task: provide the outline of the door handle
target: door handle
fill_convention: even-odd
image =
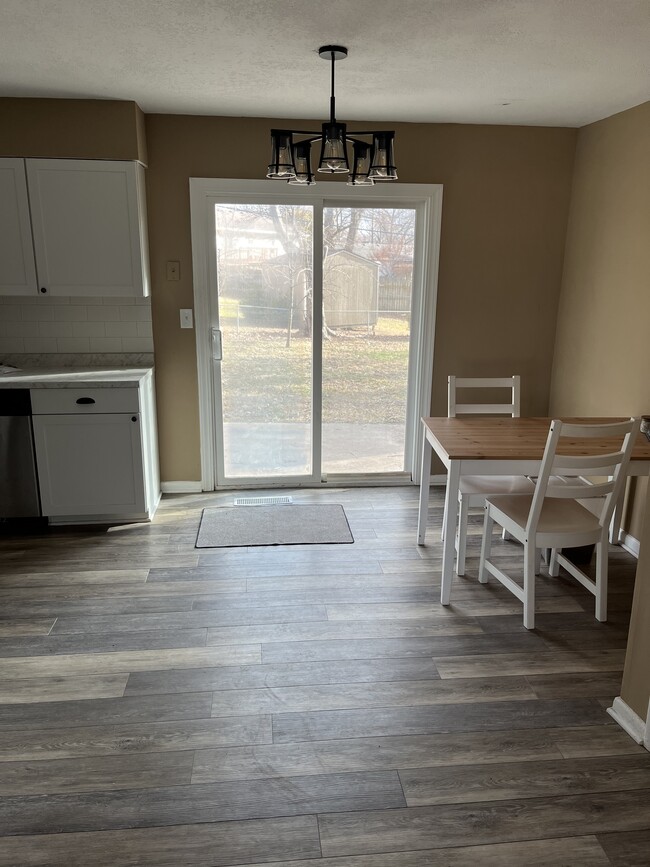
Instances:
[[[216,361],[221,361],[223,357],[222,332],[219,328],[211,328],[212,348],[212,358]]]

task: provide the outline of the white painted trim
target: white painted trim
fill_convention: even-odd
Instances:
[[[431,487],[431,485],[440,486],[446,486],[447,478],[447,474],[436,474],[430,476],[429,483]]]
[[[628,533],[622,532],[619,535],[619,543],[622,547],[636,558],[639,559],[640,547],[640,541]]]
[[[201,480],[197,481],[176,481],[162,482],[161,487],[162,493],[171,493],[175,494],[180,493],[200,493],[203,489]]]
[[[608,708],[607,712],[626,732],[637,743],[650,749],[648,735],[647,723],[639,717],[619,695],[614,699],[612,707]]]
[[[412,481],[419,481],[422,435],[421,417],[430,415],[431,399],[442,208],[442,184],[405,184],[379,185],[362,189],[323,182],[307,187],[279,185],[267,180],[248,180],[201,178],[190,178],[192,252],[201,453],[201,484],[204,491],[214,490],[217,473],[217,461],[215,409],[218,384],[215,380],[210,333],[217,325],[216,312],[210,302],[210,286],[213,280],[214,262],[214,205],[216,201],[285,202],[304,202],[316,206],[343,206],[352,204],[381,207],[411,206],[416,209],[416,247],[422,250],[414,269],[414,301],[419,329],[412,339],[413,361],[416,367],[407,422],[408,441],[405,452]],[[304,484],[319,485],[319,480],[314,477]],[[374,479],[370,476],[362,484],[372,484]]]

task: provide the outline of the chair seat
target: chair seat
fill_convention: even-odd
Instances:
[[[460,494],[478,495],[485,496],[493,494],[525,494],[534,492],[534,483],[524,476],[491,476],[470,475],[461,477],[459,486]]]
[[[574,500],[553,498],[544,500],[537,531],[537,538],[540,547],[569,547],[589,544],[599,538],[602,532],[598,517]],[[531,507],[532,495],[497,495],[486,498],[500,514],[499,518],[509,519],[506,528],[512,533],[511,523],[519,528],[519,535],[523,536]]]

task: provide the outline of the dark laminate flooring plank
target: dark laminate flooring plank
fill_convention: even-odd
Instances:
[[[242,690],[235,689],[215,692],[213,700],[212,716],[228,716],[234,713],[271,713],[306,712],[350,708],[370,708],[409,707],[495,701],[531,700],[536,697],[525,678],[493,678],[481,680],[477,679],[446,681],[438,679],[422,681],[401,681],[366,683],[342,683],[306,686],[276,687]]]
[[[211,566],[217,571],[217,575],[221,575],[234,578],[281,578],[286,575],[301,576],[307,576],[314,573],[325,575],[381,574],[382,570],[378,561],[368,558],[355,563],[335,562],[329,563],[322,555],[317,567],[311,567],[308,562],[264,567],[253,565],[219,565],[219,559],[210,553],[200,553],[198,566]]]
[[[135,788],[162,787],[182,785],[190,783],[193,761],[193,752],[189,750],[182,752],[167,752],[160,755],[154,754],[69,759],[49,761],[22,761],[3,763],[0,767],[0,796],[73,792],[87,792]]]
[[[5,574],[0,577],[0,587],[8,587],[13,586],[22,588],[31,587],[62,586],[68,584],[76,585],[119,584],[137,584],[146,582],[149,573],[149,569],[129,570],[112,569],[114,570],[65,571],[47,571],[14,575],[15,574]]]
[[[192,606],[197,597],[191,596],[156,596],[149,598],[138,597],[128,598],[101,598],[54,600],[26,599],[14,601],[9,599],[2,602],[3,615],[12,617],[89,615],[128,614],[187,611],[192,610]]]
[[[567,795],[572,794],[630,790],[650,788],[650,754],[646,755],[584,758],[567,760],[529,761],[521,763],[495,764],[482,767],[433,768],[400,770],[400,777],[408,806],[477,802]]]
[[[343,660],[339,662],[318,662],[239,666],[178,671],[171,670],[131,673],[124,695],[271,688],[286,686],[313,686],[321,684],[363,683],[439,679],[437,669],[431,660],[426,658],[382,660]]]
[[[54,603],[86,600],[93,601],[116,598],[123,599],[157,599],[171,596],[188,597],[202,594],[239,593],[245,589],[245,579],[215,578],[208,581],[187,583],[183,581],[178,581],[155,584],[147,582],[128,583],[74,584],[64,584],[55,586],[17,587],[4,588],[0,590],[0,600],[3,604],[7,601],[13,602],[38,600],[42,602],[49,601]]]
[[[453,647],[466,648],[458,652],[470,653],[476,648],[484,648],[487,653],[493,648],[507,645],[502,636],[496,641],[480,632],[477,626],[445,620],[441,625],[432,625],[410,621],[377,622],[369,621],[347,622],[334,622],[324,621],[301,623],[272,623],[267,625],[253,626],[208,628],[207,645],[262,644],[287,642],[320,641],[343,641],[356,639],[431,638],[433,646],[453,652]],[[509,635],[510,648],[544,648],[543,643],[533,633],[526,635]],[[446,636],[460,635],[472,636],[468,638],[447,639]]]
[[[622,833],[598,834],[597,839],[609,858],[612,867],[646,867],[650,862],[650,826],[647,830],[635,831]]]
[[[99,653],[129,650],[173,649],[205,646],[207,637],[207,629],[172,629],[126,633],[89,633],[69,635],[56,635],[51,633],[48,637],[27,638],[0,641],[0,657],[18,657],[57,654]]]
[[[27,703],[43,703],[78,700],[88,700],[118,697],[123,695],[128,676],[127,674],[115,674],[111,675],[103,675],[71,677],[35,677],[27,679],[14,679],[0,682],[0,706]]]
[[[0,729],[54,729],[66,727],[164,721],[206,718],[210,716],[212,693],[188,693],[164,696],[139,696],[79,701],[64,701],[41,704],[0,705]]]
[[[55,834],[6,838],[0,847],[0,867],[83,867],[133,867],[137,865],[156,867],[222,867],[263,860],[286,864],[299,859],[311,859],[320,857],[319,837],[316,818],[312,816],[215,823],[193,824],[120,831]]]
[[[599,698],[619,695],[622,681],[622,670],[620,671],[587,673],[559,674],[528,676],[527,680],[538,698],[547,699],[576,698],[581,697],[594,697]]]
[[[601,623],[588,613],[583,611],[577,612],[546,614],[536,614],[536,632],[545,639],[549,636],[571,634],[576,630],[591,630],[599,634],[608,634],[612,627],[627,627],[629,620],[629,614],[617,613],[608,617],[607,623]],[[486,633],[493,633],[521,632],[524,628],[521,616],[513,615],[477,618],[477,622]]]
[[[420,602],[388,603],[378,604],[374,603],[342,604],[326,604],[328,619],[332,621],[362,621],[367,620],[380,621],[407,620],[425,621],[436,625],[463,619],[453,612],[441,606],[438,601],[427,604]],[[478,625],[478,618],[466,618],[471,625]]]
[[[597,648],[606,649],[626,649],[628,631],[627,627],[613,627],[601,633],[594,630],[577,630],[571,634],[557,634],[541,636],[548,649],[553,651],[566,650],[577,650]]]
[[[0,739],[0,761],[9,762],[16,760],[32,762],[94,756],[135,756],[141,754],[201,750],[234,746],[270,743],[272,739],[271,716],[256,715],[252,716],[235,716],[224,719],[179,719],[172,722],[136,722],[125,725],[98,724],[87,726],[10,731],[4,730]],[[200,713],[203,709],[198,702],[190,702],[186,713]],[[161,716],[174,716],[163,701],[160,711]],[[145,708],[140,708],[140,716],[146,720]]]
[[[209,666],[249,664],[257,664],[261,662],[259,645],[225,646],[126,651],[88,654],[63,654],[54,656],[14,657],[4,659],[2,663],[2,680],[24,679],[41,676],[74,676],[154,670],[158,670],[163,666],[179,669],[203,668]]]
[[[569,758],[633,754],[643,755],[643,747],[639,745],[622,729],[618,726],[605,725],[597,727],[577,727],[559,728],[555,730],[554,742],[564,757]]]
[[[90,565],[100,571],[107,571],[112,568],[121,569],[147,569],[159,567],[169,568],[174,565],[181,567],[192,567],[197,565],[199,557],[195,554],[183,554],[167,553],[163,555],[140,556],[126,550],[122,556],[98,558],[96,553],[89,552],[85,559],[65,557],[62,553],[59,564],[63,570],[78,571],[87,571]],[[0,560],[0,568],[14,573],[25,572],[30,574],[51,567],[51,554],[45,550],[41,556],[17,556]]]
[[[447,805],[365,813],[339,814],[319,817],[322,850],[325,857],[392,851],[488,844],[494,842],[514,842],[518,840],[591,835],[608,831],[626,832],[644,829],[647,824],[650,807],[650,791],[641,791],[585,795],[473,804]]]
[[[532,658],[543,646],[537,636],[530,632],[526,635],[510,635],[507,642],[486,635],[407,637],[365,639],[343,638],[344,633],[340,632],[341,637],[322,640],[313,639],[309,640],[282,640],[279,631],[273,637],[278,640],[262,644],[262,659],[264,663],[349,659],[389,658],[427,656],[438,656],[440,650],[444,650],[446,655],[457,654],[464,660],[466,654],[476,654],[477,659],[488,653],[493,658],[502,654],[506,656],[514,650],[530,649],[530,653],[525,654],[525,658]],[[501,673],[495,664],[491,674],[496,675]],[[346,624],[353,632],[354,624]]]
[[[561,758],[562,754],[555,743],[553,730],[536,729],[531,731],[459,732],[412,736],[376,737],[294,743],[279,743],[249,747],[205,749],[196,752],[192,782],[205,782],[342,772],[499,763]]]
[[[526,675],[580,672],[602,672],[622,670],[626,651],[620,649],[616,650],[591,650],[574,653],[570,651],[556,652],[506,653],[486,654],[478,658],[474,656],[441,657],[433,656],[442,678],[475,677],[485,677],[493,675]]]
[[[375,772],[312,776],[146,789],[55,795],[44,798],[37,796],[17,796],[5,798],[0,805],[0,827],[6,835],[103,830],[211,822],[347,811],[386,810],[403,806],[405,802],[397,772]]]
[[[371,588],[363,587],[357,588],[352,580],[346,587],[343,581],[341,589],[334,589],[302,583],[302,589],[286,590],[279,588],[269,591],[254,589],[246,594],[246,601],[257,606],[271,605],[320,604],[329,604],[335,602],[368,603],[419,602],[430,604],[439,601],[440,592],[430,585],[412,586],[380,583]],[[242,598],[233,596],[225,597],[207,595],[194,598],[193,610],[217,609],[227,601],[236,601]]]
[[[359,574],[347,575],[343,574],[323,575],[313,573],[306,576],[287,576],[280,578],[246,578],[248,592],[258,592],[300,590],[310,588],[323,590],[352,589],[366,590],[371,591],[392,586],[427,587],[436,589],[439,603],[439,588],[429,575],[418,573],[403,575],[387,576],[383,574]],[[436,614],[441,617],[447,615],[447,610],[438,604]]]
[[[276,714],[273,719],[273,738],[275,743],[286,743],[317,740],[331,740],[350,737],[398,736],[442,732],[484,731],[571,726],[605,725],[611,722],[597,701],[585,699],[570,701],[525,701],[429,706],[410,708],[377,708],[370,714],[364,709]]]
[[[262,863],[267,867],[477,867],[523,867],[611,867],[610,862],[595,836],[583,837],[572,837],[555,840],[530,841],[479,846],[468,846],[456,848],[380,854],[336,857],[323,859],[273,863],[261,862],[245,867],[261,867]]]
[[[43,636],[48,634],[54,625],[56,618],[10,618],[0,617],[0,641],[9,637],[32,636]]]
[[[309,605],[261,607],[241,605],[224,604],[217,609],[205,611],[178,612],[170,614],[116,615],[109,617],[96,616],[92,617],[59,617],[51,633],[58,634],[117,632],[148,631],[158,629],[190,629],[225,626],[229,628],[261,624],[296,623],[309,623],[315,621],[324,621],[328,618],[324,605]]]

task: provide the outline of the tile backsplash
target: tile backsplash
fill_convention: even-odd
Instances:
[[[22,353],[38,354],[43,353],[152,353],[153,347],[150,298],[118,297],[0,296],[0,363],[3,355]]]

